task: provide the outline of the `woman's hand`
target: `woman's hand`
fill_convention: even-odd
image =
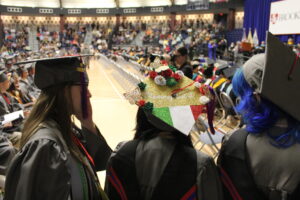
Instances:
[[[92,107],[91,105],[90,98],[88,95],[87,100],[87,117],[84,119],[82,116],[81,119],[79,119],[81,123],[82,127],[83,127],[96,134],[97,134],[97,130],[95,125],[93,121],[92,115],[93,115]]]

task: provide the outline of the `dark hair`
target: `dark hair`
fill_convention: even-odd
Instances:
[[[212,78],[213,76],[213,74],[214,66],[210,66],[206,69],[205,70],[203,73],[204,77],[207,78]]]
[[[70,91],[71,85],[59,84],[50,87],[42,90],[40,95],[31,112],[27,120],[25,121],[24,126],[22,133],[21,144],[22,148],[36,132],[40,124],[50,119],[55,121],[58,125],[61,135],[65,141],[72,155],[76,158],[83,163],[83,160],[79,149],[75,143],[72,139],[72,130],[73,126],[72,119],[72,112],[73,114],[72,105],[71,93]]]
[[[183,56],[184,56],[188,55],[188,51],[187,48],[183,47],[180,48],[176,50],[182,55]]]
[[[193,146],[192,143],[190,136],[187,137],[178,131],[174,131],[166,133],[158,128],[148,121],[148,119],[143,109],[141,108],[139,108],[137,113],[136,120],[136,126],[135,130],[136,132],[134,138],[135,139],[148,140],[157,136],[164,132],[163,136],[168,136],[175,137],[178,142],[182,144],[185,144],[192,147]]]
[[[159,131],[157,128],[150,123],[149,122],[145,113],[143,109],[139,108],[137,112],[136,121],[136,125],[135,129],[136,133],[135,134],[134,139],[136,139],[140,138],[143,134],[143,133],[147,131],[152,130],[155,132],[156,131],[154,130]]]
[[[192,66],[193,70],[199,67],[201,65],[195,64],[193,65]]]

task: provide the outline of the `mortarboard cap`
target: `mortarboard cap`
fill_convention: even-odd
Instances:
[[[90,55],[79,55],[77,56],[70,56],[55,58],[41,59],[21,62],[16,64],[24,64],[31,63],[35,62],[36,63],[35,67],[36,71],[34,79],[35,85],[40,89],[45,89],[52,86],[64,83],[77,84],[81,85],[81,105],[83,114],[83,118],[87,118],[88,114],[87,105],[87,88],[84,86],[88,84],[88,78],[85,67],[80,58],[81,57],[92,56]]]
[[[85,67],[84,66],[79,58],[80,57],[87,56],[85,55],[81,56],[71,56],[55,58],[41,59],[34,60],[21,62],[15,64],[24,64],[31,63],[35,62],[36,63],[35,67],[36,69],[34,81],[36,85],[39,89],[43,89],[48,87],[62,83],[74,83],[87,84],[88,82],[87,75],[85,71]],[[86,77],[84,83],[82,81],[83,77],[82,76]]]
[[[270,33],[267,33],[267,43],[266,54],[261,54],[254,56],[244,64],[243,69],[243,73],[247,82],[254,88],[256,92],[260,93],[263,97],[267,99],[287,113],[291,116],[300,121],[300,107],[297,105],[300,101],[300,93],[298,92],[300,87],[300,60],[294,52],[289,47],[285,45],[277,38]]]
[[[217,68],[215,74],[218,75],[222,74],[223,73],[224,75],[224,70],[225,70],[230,67],[228,64],[222,64],[220,65],[219,65],[215,68]]]
[[[206,61],[208,65],[211,65],[215,63],[215,61],[213,59],[207,58],[207,61]]]
[[[234,75],[238,68],[239,69],[238,67],[237,67],[230,67],[223,70],[223,72],[225,77],[231,80],[232,79]]]
[[[0,72],[0,83],[2,83],[8,79],[6,73],[5,72],[7,71],[3,70],[1,71]]]
[[[4,63],[0,63],[0,70],[4,70],[5,68],[5,64]]]
[[[10,61],[16,57],[16,55],[14,54],[12,55],[8,55],[4,57],[5,62],[6,62]]]
[[[144,110],[149,122],[159,129],[165,131],[172,131],[176,130],[187,136],[191,130],[201,113],[203,108],[209,104],[214,103],[213,98],[214,98],[208,86],[202,85],[193,81],[185,76],[182,71],[164,66],[155,70],[150,72],[148,77],[142,82],[138,84],[138,88],[130,92],[125,94],[126,99],[128,99],[130,103],[135,104],[142,108]],[[213,109],[209,109],[213,115]],[[210,130],[214,133],[213,129]]]

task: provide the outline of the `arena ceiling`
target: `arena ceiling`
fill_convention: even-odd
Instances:
[[[0,5],[8,6],[37,7],[60,8],[108,8],[123,7],[121,8],[128,7],[136,7],[157,6],[167,6],[172,5],[173,2],[176,5],[180,5],[187,4],[187,0],[0,0]]]

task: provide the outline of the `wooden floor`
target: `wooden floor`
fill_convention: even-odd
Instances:
[[[102,59],[98,60],[91,60],[90,70],[89,68],[88,71],[90,82],[89,88],[92,94],[91,102],[93,109],[93,117],[94,121],[100,130],[102,134],[106,139],[111,148],[114,149],[119,142],[129,140],[133,138],[135,125],[135,119],[137,110],[137,106],[131,105],[124,99],[123,94],[125,91],[121,86],[119,82],[114,77],[115,73],[117,73],[110,65],[109,63]],[[97,172],[100,179],[101,185],[104,186],[105,175],[105,171],[101,172]]]

